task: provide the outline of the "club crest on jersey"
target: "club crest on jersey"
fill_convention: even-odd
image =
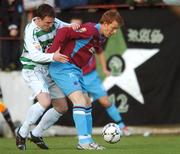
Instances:
[[[74,31],[82,33],[87,31],[87,29],[85,28],[81,28]]]
[[[96,49],[94,47],[90,47],[92,48],[89,48],[89,53],[90,51],[93,55],[94,54],[96,53]]]

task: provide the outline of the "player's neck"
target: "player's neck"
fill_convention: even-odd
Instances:
[[[99,32],[102,36],[104,32],[104,25],[102,24],[100,24],[100,28]]]

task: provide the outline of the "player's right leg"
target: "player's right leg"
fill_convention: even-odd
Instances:
[[[45,143],[42,138],[43,132],[53,125],[68,109],[67,103],[65,99],[66,98],[58,98],[60,99],[55,99],[52,101],[53,107],[47,111],[46,112],[43,116],[38,124],[30,133],[31,136],[30,141],[31,141],[36,144],[39,148],[44,149],[49,149],[47,145]]]
[[[52,101],[51,102],[53,106],[53,108],[49,109],[43,116],[38,124],[30,133],[31,137],[30,140],[34,143],[39,147],[42,149],[48,149],[48,147],[44,142],[42,138],[43,132],[53,125],[68,109],[67,101],[66,101],[64,93],[59,89],[55,83],[51,78],[50,75],[46,75],[48,76],[45,76],[46,84],[47,82],[48,87],[51,97]]]
[[[73,104],[73,117],[77,131],[78,135],[78,142],[77,149],[80,150],[103,150],[104,148],[104,147],[94,142],[94,141],[92,138],[92,119],[91,108],[89,111],[89,108],[87,100],[84,95],[81,91],[75,91],[69,95],[69,97]]]
[[[90,134],[88,134],[87,122],[85,114],[86,114],[86,99],[85,99],[83,94],[82,91],[78,90],[73,92],[68,96],[71,101],[73,104],[73,117],[75,124],[75,126],[77,130],[78,135],[79,143],[87,143],[85,142],[89,143],[92,142],[92,138],[91,138]]]

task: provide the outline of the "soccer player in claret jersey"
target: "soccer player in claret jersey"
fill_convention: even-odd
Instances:
[[[77,149],[88,150],[103,150],[104,147],[96,143],[92,138],[91,134],[92,123],[91,106],[91,102],[84,89],[83,76],[81,68],[86,65],[89,61],[100,48],[104,42],[106,37],[110,37],[112,35],[116,33],[119,28],[123,23],[123,20],[118,12],[114,10],[109,10],[104,13],[101,18],[99,23],[88,23],[82,24],[80,29],[74,30],[71,28],[63,28],[59,29],[53,42],[48,52],[51,53],[60,50],[60,54],[61,53],[69,57],[69,62],[65,63],[57,62],[52,62],[49,67],[50,74],[52,78],[65,94],[70,99],[73,104],[73,117],[77,131],[78,137],[78,142]]]

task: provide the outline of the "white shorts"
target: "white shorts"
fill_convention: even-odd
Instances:
[[[48,67],[44,66],[38,66],[33,69],[35,70],[27,69],[23,69],[22,71],[22,75],[25,81],[28,85],[33,91],[33,99],[40,93],[42,92],[49,93],[51,97],[51,99],[54,99],[61,98],[65,97],[64,93],[62,92],[51,78],[49,74]]]

